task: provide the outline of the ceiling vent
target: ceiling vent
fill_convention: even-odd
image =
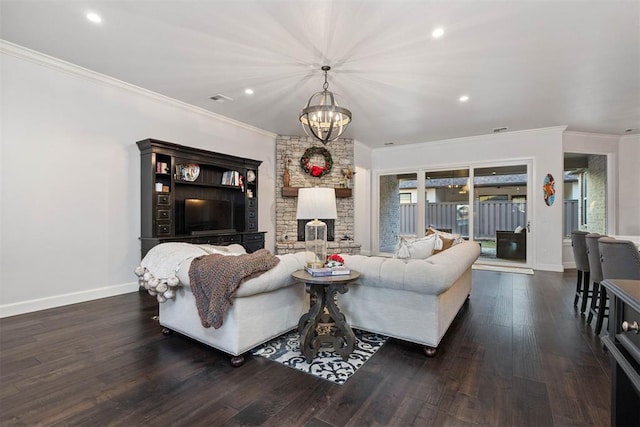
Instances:
[[[493,133],[498,133],[503,132],[508,130],[508,128],[506,127],[497,127],[492,129]]]
[[[215,95],[210,97],[210,99],[215,101],[218,102],[223,103],[226,101],[233,101],[233,99],[227,96],[221,94],[217,94]]]

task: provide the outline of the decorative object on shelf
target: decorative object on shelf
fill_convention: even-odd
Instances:
[[[283,175],[283,186],[286,187],[290,187],[290,179],[291,179],[290,175],[289,166],[291,162],[291,159],[287,156],[286,155],[284,164],[285,163]]]
[[[178,171],[178,175],[180,179],[188,182],[194,182],[198,177],[200,173],[200,168],[198,164],[183,164],[181,165],[177,165]]]
[[[313,136],[324,144],[339,138],[346,129],[352,118],[351,112],[347,109],[338,105],[335,94],[328,90],[327,73],[332,67],[325,65],[320,68],[324,73],[324,78],[323,91],[314,93],[309,99],[299,118],[305,132],[309,136]]]
[[[156,165],[156,172],[159,173],[168,174],[169,172],[169,167],[167,163],[165,162],[158,162]]]
[[[247,173],[247,183],[251,183],[255,182],[256,178],[256,175],[254,171],[252,170],[248,170]]]
[[[310,187],[312,188],[300,188],[298,194],[296,219],[303,220],[314,219],[306,223],[305,228],[305,248],[307,255],[306,266],[312,268],[319,268],[323,267],[327,258],[327,225],[318,219],[337,219],[337,212],[335,190],[332,188]]]
[[[326,148],[322,147],[309,147],[303,154],[300,160],[301,168],[308,174],[315,177],[321,177],[327,174],[331,171],[333,164],[332,156]],[[319,155],[324,157],[324,164],[323,166],[311,164],[311,160],[314,155]],[[283,185],[286,187],[289,185]]]
[[[544,200],[547,206],[553,205],[555,197],[555,181],[552,175],[549,172],[545,177],[543,181],[543,190]]]
[[[327,261],[325,265],[327,267],[331,268],[341,266],[345,265],[344,264],[344,260],[340,255],[336,254],[332,254],[327,257]]]
[[[344,187],[347,188],[351,188],[352,180],[353,176],[356,172],[353,170],[352,166],[348,166],[346,169],[342,169],[342,174],[344,178]]]

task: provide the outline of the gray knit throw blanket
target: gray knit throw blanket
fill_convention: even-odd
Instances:
[[[195,299],[198,312],[203,326],[207,328],[212,326],[216,329],[220,328],[223,323],[224,316],[232,302],[232,298],[235,294],[242,281],[255,277],[276,266],[280,260],[266,249],[261,249],[253,253],[234,256],[227,256],[218,254],[206,255],[195,258],[191,263],[189,271],[190,286]]]

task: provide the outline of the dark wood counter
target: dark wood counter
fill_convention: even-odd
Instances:
[[[640,329],[640,280],[606,280],[602,282],[610,296],[610,313],[608,331],[608,335],[601,339],[611,355],[612,383],[611,398],[611,426],[640,426],[640,337],[639,333]]]

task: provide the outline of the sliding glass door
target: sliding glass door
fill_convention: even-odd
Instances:
[[[425,223],[427,228],[431,227],[444,231],[459,234],[466,238],[469,238],[469,216],[470,212],[469,199],[470,184],[469,179],[469,169],[451,169],[453,170],[431,171],[425,171]]]
[[[379,196],[377,253],[394,253],[401,236],[423,236],[428,227],[461,235],[465,239],[476,240],[481,246],[480,263],[489,263],[523,265],[527,263],[527,237],[530,227],[528,199],[529,162],[517,164],[481,165],[482,166],[441,170],[433,169],[407,173],[379,175]]]
[[[473,208],[474,227],[473,232],[474,239],[481,244],[481,258],[485,261],[496,261],[502,263],[509,263],[526,264],[527,254],[527,239],[530,222],[528,216],[528,168],[526,164],[515,165],[482,167],[473,169]]]

